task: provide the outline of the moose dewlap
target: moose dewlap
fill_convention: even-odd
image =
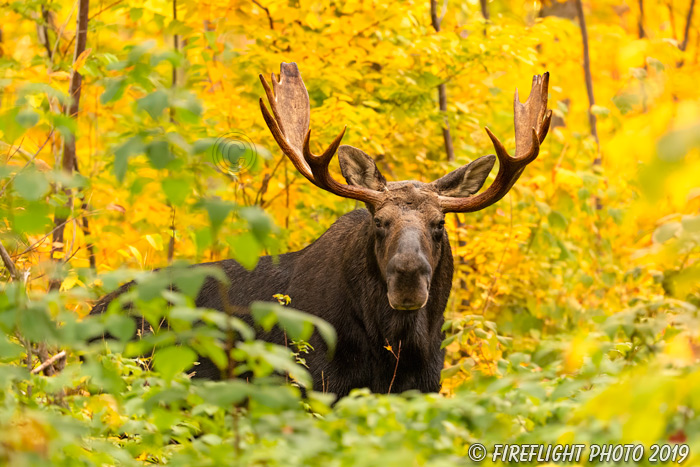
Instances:
[[[247,307],[254,301],[274,301],[273,294],[283,293],[292,297],[294,307],[323,319],[335,327],[338,339],[334,356],[329,360],[325,343],[316,332],[309,341],[315,350],[306,357],[314,388],[344,396],[353,388],[367,387],[375,392],[400,392],[411,389],[430,392],[439,390],[445,351],[441,351],[443,316],[452,285],[453,261],[444,220],[445,213],[478,211],[500,200],[512,187],[528,164],[535,159],[549,128],[552,113],[547,108],[548,73],[534,77],[529,97],[522,105],[516,91],[514,107],[516,144],[515,156],[510,156],[497,138],[486,128],[499,160],[499,172],[490,187],[476,196],[496,161],[495,155],[484,156],[430,183],[414,181],[387,182],[372,159],[359,149],[341,144],[344,129],[320,156],[310,152],[310,112],[309,97],[297,65],[282,63],[279,78],[272,74],[272,87],[260,76],[271,110],[260,99],[264,119],[279,147],[304,177],[319,188],[339,196],[365,202],[367,209],[355,210],[339,218],[320,238],[303,250],[282,255],[274,263],[271,257],[262,257],[254,271],[248,271],[231,259],[208,264],[222,269],[229,278],[228,301],[232,306]],[[214,279],[207,279],[196,301],[197,306],[223,310],[222,294]],[[336,152],[346,184],[336,181],[328,172],[329,163]],[[197,377],[217,377],[220,371],[204,359],[197,368]],[[266,340],[282,345],[286,344],[284,332],[277,330],[263,335]],[[92,312],[102,312],[123,288],[99,301]],[[384,348],[388,345],[401,350],[399,359]]]

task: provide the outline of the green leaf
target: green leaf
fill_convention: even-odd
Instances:
[[[209,272],[203,268],[188,268],[180,270],[173,271],[173,281],[178,290],[189,297],[195,299],[197,296]]]
[[[174,158],[170,151],[170,147],[168,141],[153,141],[146,147],[146,153],[152,166],[157,169],[165,169],[168,165]]]
[[[218,199],[205,199],[202,204],[208,212],[212,231],[216,233],[230,213],[237,206],[233,203]]]
[[[563,214],[558,211],[551,211],[548,216],[548,220],[549,224],[552,228],[559,229],[565,229],[567,226],[567,221]]]
[[[49,188],[49,184],[44,174],[30,167],[17,175],[14,181],[14,189],[19,195],[25,199],[33,201],[37,200],[43,197]]]
[[[598,105],[595,105],[591,106],[591,113],[597,116],[602,117],[606,117],[609,115],[610,111],[605,107]]]
[[[692,147],[700,146],[700,125],[695,125],[690,127],[678,130],[670,131],[660,138],[657,143],[657,151],[659,159],[666,162],[678,162],[683,160]]]
[[[74,136],[77,130],[77,124],[76,120],[67,115],[61,114],[51,114],[50,118],[54,127],[57,129],[63,138],[70,138]]]
[[[133,64],[139,60],[142,56],[157,45],[156,41],[152,39],[144,41],[143,43],[137,45],[130,50],[128,57],[129,62]]]
[[[168,95],[164,90],[158,90],[138,100],[137,101],[137,109],[146,111],[150,115],[153,120],[157,120],[168,105],[169,100]]]
[[[272,220],[262,209],[255,207],[247,207],[240,210],[240,216],[247,221],[252,232],[256,239],[262,244],[267,240],[274,227],[274,224]]]
[[[152,300],[160,296],[162,291],[169,287],[171,278],[169,276],[170,270],[161,270],[157,272],[149,275],[138,281],[137,291],[139,299],[143,300],[147,302]]]
[[[48,313],[45,309],[37,307],[29,307],[20,314],[20,331],[22,335],[31,341],[38,342],[44,341],[53,337],[56,335],[56,328]]]
[[[647,57],[646,60],[647,65],[648,65],[653,68],[658,72],[658,71],[662,71],[666,68],[665,67],[662,62],[655,58],[651,57]]]
[[[622,94],[613,97],[612,99],[613,103],[617,108],[623,115],[633,110],[634,106],[638,104],[639,99],[636,95],[630,94]]]
[[[224,408],[228,408],[243,401],[255,388],[245,381],[239,380],[232,380],[228,381],[210,381],[205,383],[196,389],[197,394],[209,403]]]
[[[250,306],[251,314],[256,322],[268,331],[277,321],[282,328],[286,330],[291,338],[295,340],[302,340],[307,341],[310,337],[313,330],[302,323],[308,322],[315,327],[327,345],[330,353],[333,353],[337,340],[336,330],[326,321],[316,316],[292,308],[284,307],[278,303],[255,301]]]
[[[168,177],[161,182],[162,188],[169,202],[175,206],[182,206],[187,198],[191,190],[191,182],[188,180],[180,178],[174,178]]]
[[[202,107],[197,97],[191,93],[185,93],[185,95],[173,100],[173,106],[176,111],[176,116],[178,120],[187,123],[194,124],[198,123],[202,112]]]
[[[654,243],[661,244],[665,242],[675,236],[677,232],[681,231],[681,224],[677,222],[671,222],[661,226],[656,229],[652,235],[652,239]]]
[[[23,210],[15,210],[13,222],[12,226],[14,231],[21,234],[32,234],[45,232],[48,227],[51,223],[51,219],[48,216],[50,212],[50,208],[48,204],[42,201],[32,201],[27,204]]]
[[[684,216],[681,221],[683,228],[686,232],[693,233],[700,232],[700,214],[695,216]]]
[[[128,166],[128,159],[134,155],[142,153],[144,149],[143,143],[141,137],[137,135],[132,137],[115,150],[114,173],[118,181],[122,182],[124,180]]]
[[[112,314],[107,317],[105,325],[108,333],[122,341],[127,341],[133,337],[136,330],[136,323],[134,318],[120,314]]]
[[[37,124],[39,120],[39,115],[33,109],[29,108],[24,108],[17,113],[16,120],[21,126],[28,129],[31,128]]]
[[[253,270],[256,266],[260,256],[263,251],[263,247],[255,236],[250,232],[243,232],[242,234],[228,237],[227,241],[232,251],[233,258],[244,267],[249,270]]]
[[[2,133],[2,138],[6,143],[11,144],[21,137],[25,133],[26,129],[16,120],[20,109],[16,107],[4,112],[0,117],[0,130]]]
[[[164,379],[170,380],[176,375],[192,367],[197,358],[197,354],[190,348],[186,346],[170,346],[156,351],[153,358],[153,363],[156,370],[161,373]]]
[[[110,102],[115,101],[121,98],[125,91],[127,86],[127,81],[123,78],[116,78],[108,81],[104,92],[100,97],[100,101],[102,105],[106,105]]]
[[[25,352],[24,348],[20,345],[9,341],[5,336],[0,335],[0,362],[6,363],[16,359],[23,355]]]

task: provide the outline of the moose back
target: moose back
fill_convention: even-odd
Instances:
[[[338,196],[363,201],[367,208],[353,211],[341,217],[315,242],[302,250],[281,255],[275,263],[271,257],[262,257],[254,271],[248,271],[231,259],[209,264],[222,268],[230,280],[227,299],[231,305],[245,307],[254,301],[271,301],[277,292],[289,295],[295,308],[320,317],[336,328],[338,340],[333,359],[327,359],[325,344],[316,332],[309,341],[315,350],[306,358],[315,390],[330,392],[342,397],[354,388],[366,387],[375,392],[400,392],[411,389],[430,392],[439,390],[445,352],[441,351],[443,315],[452,286],[453,260],[444,221],[445,213],[478,211],[500,200],[511,188],[527,165],[535,159],[549,128],[551,113],[547,108],[548,73],[534,77],[530,94],[525,104],[520,103],[516,90],[514,107],[516,144],[515,156],[510,156],[497,138],[487,129],[499,161],[498,175],[488,189],[476,196],[496,161],[495,155],[484,156],[430,183],[414,181],[387,182],[369,156],[357,148],[340,144],[344,129],[321,155],[312,154],[309,148],[310,103],[307,92],[296,64],[282,63],[279,78],[272,74],[272,87],[261,77],[271,110],[259,99],[263,116],[277,144],[302,175],[319,188]],[[209,278],[204,284],[196,301],[197,306],[224,310],[218,283]],[[217,378],[220,370],[203,359],[196,369],[197,376]],[[335,181],[328,169],[331,158],[337,153],[345,184]],[[103,312],[111,300],[128,288],[128,284],[99,301],[91,313]],[[284,334],[279,330],[265,335],[266,339],[281,345],[286,344]]]

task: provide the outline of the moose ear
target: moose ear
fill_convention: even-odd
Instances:
[[[431,183],[438,191],[441,195],[449,197],[467,197],[475,193],[480,190],[493,167],[497,156],[491,155],[478,158],[474,161],[455,170],[435,181]]]
[[[338,154],[341,171],[348,184],[352,185],[361,186],[378,191],[383,191],[386,185],[386,180],[383,175],[379,172],[373,159],[362,151],[354,147],[347,145],[341,145],[338,149]]]

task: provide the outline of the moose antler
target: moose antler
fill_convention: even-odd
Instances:
[[[260,97],[260,106],[267,125],[279,146],[301,174],[318,187],[342,197],[373,203],[381,199],[381,193],[361,186],[341,184],[331,177],[328,168],[330,162],[337,150],[344,135],[345,128],[319,157],[310,152],[310,132],[309,128],[310,116],[309,97],[296,63],[281,63],[279,80],[272,73],[272,90],[261,73],[260,78],[272,110],[272,115]]]
[[[514,104],[514,116],[516,143],[515,157],[510,156],[503,145],[489,129],[485,128],[494,146],[500,164],[499,171],[492,185],[484,192],[476,196],[464,198],[439,196],[439,201],[444,212],[474,212],[485,208],[498,201],[506,195],[520,176],[526,166],[537,158],[540,146],[546,137],[551,121],[552,111],[547,109],[549,72],[542,75],[534,75],[530,94],[524,105],[520,102],[517,88],[515,93]]]

